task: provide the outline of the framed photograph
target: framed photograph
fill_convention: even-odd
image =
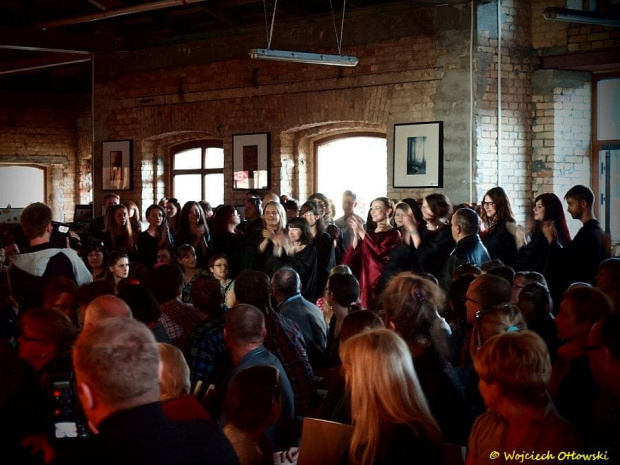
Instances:
[[[408,188],[443,187],[443,121],[435,122],[395,124],[394,129],[393,176],[393,188]]]
[[[253,134],[245,134],[233,135],[233,190],[256,189],[261,190],[266,189],[270,189],[270,133],[257,133]]]
[[[125,140],[123,141],[107,141],[102,143],[102,190],[120,191],[132,189],[132,140]]]
[[[79,204],[75,206],[73,223],[90,223],[93,218],[93,204]]]

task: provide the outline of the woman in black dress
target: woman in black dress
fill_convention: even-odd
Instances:
[[[510,201],[504,189],[500,187],[495,187],[486,192],[483,198],[481,217],[485,229],[481,234],[482,241],[489,253],[492,259],[499,259],[506,265],[514,268],[517,260],[517,244],[516,239],[517,227],[511,207]]]

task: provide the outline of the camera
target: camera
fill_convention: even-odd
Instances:
[[[77,250],[81,250],[82,246],[81,242],[70,234],[70,226],[69,224],[53,221],[52,222],[52,232],[50,238],[50,243],[53,247],[58,248],[67,248],[67,238],[69,238],[69,245],[72,249]]]
[[[59,441],[63,442],[73,440],[85,439],[91,436],[87,420],[84,414],[75,389],[73,372],[50,374],[49,383],[48,385],[51,390],[51,396],[53,407],[51,414],[51,420],[48,427],[48,434],[53,442]]]

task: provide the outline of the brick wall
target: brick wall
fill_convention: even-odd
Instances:
[[[55,221],[72,221],[75,204],[89,202],[89,161],[87,157],[90,152],[90,131],[86,128],[91,120],[85,113],[80,98],[74,95],[26,95],[17,93],[9,94],[4,93],[0,98],[0,163],[8,163],[31,164],[46,168],[47,178],[47,197],[45,201],[51,206]]]

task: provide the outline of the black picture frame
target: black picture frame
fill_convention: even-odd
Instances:
[[[439,188],[443,187],[443,121],[435,121],[433,122],[394,124],[393,163],[393,188]]]

